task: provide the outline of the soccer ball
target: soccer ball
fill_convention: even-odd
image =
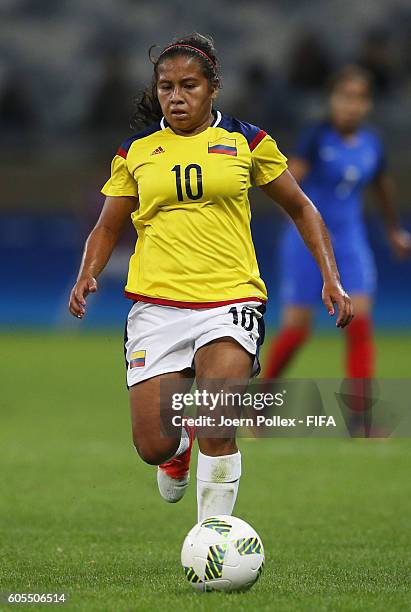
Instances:
[[[244,591],[249,589],[258,579],[262,571],[264,563],[264,551],[261,539],[252,527],[241,519],[228,515],[219,515],[204,519],[198,523],[190,530],[183,543],[181,554],[181,561],[187,579],[194,588],[200,591]]]

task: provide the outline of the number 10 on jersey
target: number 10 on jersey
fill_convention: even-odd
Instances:
[[[202,168],[197,164],[189,164],[183,169],[184,177],[184,183],[186,195],[187,198],[193,200],[197,200],[201,198],[203,194],[202,175]],[[175,172],[176,188],[178,201],[184,201],[182,174],[182,169],[181,165],[176,165],[172,168],[172,172]],[[191,181],[192,175],[196,185],[195,192],[193,191]]]

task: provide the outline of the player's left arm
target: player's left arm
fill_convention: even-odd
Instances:
[[[375,195],[377,204],[381,212],[384,222],[388,239],[395,254],[398,258],[403,259],[411,255],[411,234],[400,226],[400,222],[398,212],[395,203],[395,187],[393,179],[387,171],[383,170],[377,174],[372,183],[372,187]]]
[[[330,239],[323,220],[318,210],[301,189],[290,172],[286,169],[281,175],[269,183],[261,186],[264,192],[273,200],[278,203],[294,222],[304,241],[314,257],[321,271],[323,279],[323,286],[322,299],[330,315],[334,315],[334,304],[337,304],[338,310],[337,327],[344,327],[349,324],[353,317],[353,310],[351,299],[342,287]]]

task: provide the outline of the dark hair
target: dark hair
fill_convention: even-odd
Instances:
[[[353,64],[348,64],[339,69],[331,78],[328,84],[328,89],[331,94],[338,86],[348,81],[357,80],[361,80],[365,82],[371,95],[373,92],[374,83],[372,74],[361,66]]]
[[[149,52],[149,57],[154,67],[154,71],[151,84],[142,92],[134,98],[135,110],[130,120],[130,124],[131,128],[136,130],[147,126],[161,119],[162,113],[157,94],[158,67],[165,59],[182,55],[195,58],[199,64],[212,89],[216,89],[221,88],[221,80],[219,72],[219,66],[212,38],[196,32],[187,36],[176,39],[162,50],[157,59],[153,58],[152,52],[155,46],[150,47]]]

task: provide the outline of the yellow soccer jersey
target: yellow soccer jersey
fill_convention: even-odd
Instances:
[[[139,209],[131,215],[138,237],[135,251],[130,260],[127,284],[125,289],[127,297],[137,300],[182,307],[211,307],[228,303],[256,299],[263,302],[267,299],[266,287],[260,276],[250,229],[250,208],[248,193],[250,186],[267,184],[278,177],[287,167],[285,156],[279,151],[274,140],[261,129],[217,112],[214,123],[204,131],[193,136],[181,136],[174,133],[164,120],[131,137],[121,146],[112,162],[111,177],[101,191],[107,196],[135,196],[139,198]]]

